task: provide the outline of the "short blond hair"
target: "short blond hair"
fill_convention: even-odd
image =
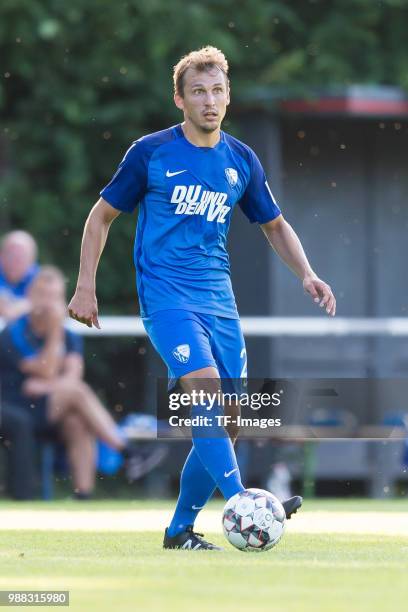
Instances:
[[[184,89],[183,77],[188,68],[192,68],[200,72],[209,70],[212,68],[217,67],[224,74],[227,84],[229,84],[228,73],[229,67],[225,56],[222,51],[212,46],[206,46],[198,50],[192,51],[188,54],[182,57],[174,67],[173,77],[174,87],[174,93],[183,97]]]

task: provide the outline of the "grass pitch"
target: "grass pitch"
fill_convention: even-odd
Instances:
[[[53,504],[34,503],[29,505],[0,504],[0,589],[70,590],[70,609],[85,611],[130,611],[148,608],[153,611],[211,610],[215,611],[268,610],[279,607],[286,611],[300,612],[379,611],[400,607],[408,598],[408,537],[348,533],[296,533],[290,529],[297,517],[290,521],[284,538],[276,548],[261,554],[241,553],[228,545],[220,532],[205,535],[225,548],[225,552],[162,551],[162,531],[135,532],[36,530],[1,530],[1,512],[24,508],[28,512],[54,509],[56,513],[68,510],[80,517],[80,513],[91,509],[95,512],[120,511],[130,507],[125,502],[95,502],[80,504],[67,501]],[[312,515],[322,510],[334,511],[341,521],[341,512],[369,512],[371,519],[378,510],[379,521],[389,520],[406,510],[406,500],[377,502],[356,501],[307,502],[301,512]],[[171,504],[160,502],[132,502],[132,510],[158,509],[171,510]],[[210,507],[218,512],[223,505],[215,501]]]

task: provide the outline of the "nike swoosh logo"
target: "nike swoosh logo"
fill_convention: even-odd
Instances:
[[[200,507],[195,506],[194,504],[192,507],[193,510],[200,510],[204,508],[204,506]]]
[[[224,472],[224,477],[227,478],[232,475],[232,474],[238,470],[238,468],[236,468],[234,469],[229,472]]]
[[[167,170],[166,175],[166,177],[170,177],[169,178],[185,172],[188,170],[184,170],[173,172],[169,172],[171,171]]]

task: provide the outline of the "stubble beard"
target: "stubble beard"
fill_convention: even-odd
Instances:
[[[218,125],[214,127],[200,126],[199,127],[203,132],[208,134],[213,132],[219,129],[220,127],[220,125]]]
[[[196,121],[190,116],[189,119],[196,129],[206,134],[210,134],[216,131],[221,128],[221,121],[216,124],[217,125],[211,126],[204,124],[199,123]]]

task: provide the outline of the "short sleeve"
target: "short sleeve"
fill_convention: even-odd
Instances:
[[[147,187],[148,161],[147,151],[142,139],[133,143],[127,151],[116,172],[107,186],[103,188],[100,194],[105,200],[115,208],[121,211],[130,213],[134,211],[137,205],[144,197]]]
[[[77,353],[81,355],[83,354],[83,340],[82,336],[69,330],[66,330],[66,337],[65,341],[66,345],[66,353]]]
[[[257,222],[260,224],[266,223],[274,219],[280,215],[281,211],[274,197],[268,184],[266,176],[262,166],[256,154],[251,149],[250,153],[251,157],[250,162],[250,175],[248,184],[239,203],[242,210],[251,223]]]

